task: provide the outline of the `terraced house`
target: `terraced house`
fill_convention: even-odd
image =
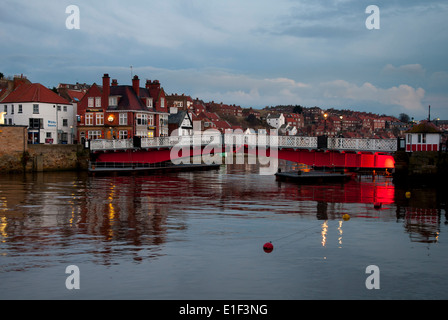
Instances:
[[[78,105],[78,138],[81,142],[86,140],[103,139],[129,139],[136,136],[143,137],[151,137],[168,136],[168,118],[169,114],[167,108],[164,91],[157,80],[147,80],[144,88],[140,87],[140,79],[136,75],[132,80],[132,85],[119,85],[115,79],[110,82],[110,78],[108,74],[104,74],[101,87],[95,84],[92,85]]]

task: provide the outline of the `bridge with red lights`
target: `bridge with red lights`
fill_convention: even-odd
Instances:
[[[397,149],[397,139],[362,139],[329,137],[325,136],[315,137],[242,134],[199,134],[189,136],[177,136],[150,138],[139,138],[132,140],[96,140],[90,141],[91,160],[94,163],[114,163],[142,165],[154,164],[207,155],[216,155],[224,153],[235,154],[241,153],[263,157],[273,157],[318,168],[369,169],[392,169],[395,165],[393,154]]]

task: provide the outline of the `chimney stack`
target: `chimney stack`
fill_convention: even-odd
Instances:
[[[101,102],[102,107],[104,110],[107,109],[109,103],[110,89],[110,78],[108,74],[104,74],[103,79],[103,92]]]
[[[114,86],[117,86],[118,84],[117,79],[112,79],[112,84],[110,85]]]
[[[138,97],[139,95],[139,91],[140,83],[139,79],[137,75],[135,75],[132,80],[132,85],[135,92]]]

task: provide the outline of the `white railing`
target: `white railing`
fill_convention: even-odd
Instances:
[[[100,139],[102,140],[94,140],[90,141],[90,149],[93,150],[111,150],[128,149],[133,148],[133,142],[130,140],[104,140]]]
[[[260,135],[228,134],[223,135],[217,134],[202,134],[202,135],[147,138],[141,138],[141,148],[145,149],[177,146],[178,147],[188,146],[221,145],[237,145],[260,146],[267,146],[283,148],[310,149],[318,149],[318,137],[289,136],[272,136]],[[376,152],[380,151],[389,152],[397,151],[397,139],[378,139],[338,138],[328,137],[326,149],[333,150],[372,151]],[[90,142],[90,149],[93,151],[129,149],[135,148],[132,140],[94,140]]]
[[[332,138],[328,138],[328,143],[327,148],[334,150],[343,150],[366,151],[379,151],[392,152],[397,150],[397,139],[371,139],[349,138]]]

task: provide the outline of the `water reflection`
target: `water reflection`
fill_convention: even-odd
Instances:
[[[383,178],[354,181],[345,184],[300,186],[292,183],[276,182],[273,176],[260,176],[258,166],[235,165],[222,167],[220,171],[169,174],[163,175],[95,177],[73,173],[52,173],[18,176],[5,176],[0,178],[0,227],[1,255],[8,257],[35,257],[39,259],[22,261],[2,268],[14,270],[46,264],[50,259],[63,260],[74,255],[92,260],[98,264],[107,265],[118,263],[117,260],[129,259],[135,263],[164,255],[163,246],[168,243],[189,240],[185,232],[196,217],[215,219],[226,216],[244,219],[261,219],[275,215],[286,215],[320,221],[321,225],[322,246],[326,246],[329,220],[339,220],[337,242],[340,247],[343,242],[343,228],[342,215],[348,212],[353,219],[360,218],[403,223],[403,230],[408,233],[411,242],[433,243],[438,241],[443,211],[447,222],[445,201],[440,190],[428,189],[403,190],[395,188],[389,179]],[[374,208],[374,203],[382,203],[382,208]],[[405,192],[412,192],[408,198]]]

